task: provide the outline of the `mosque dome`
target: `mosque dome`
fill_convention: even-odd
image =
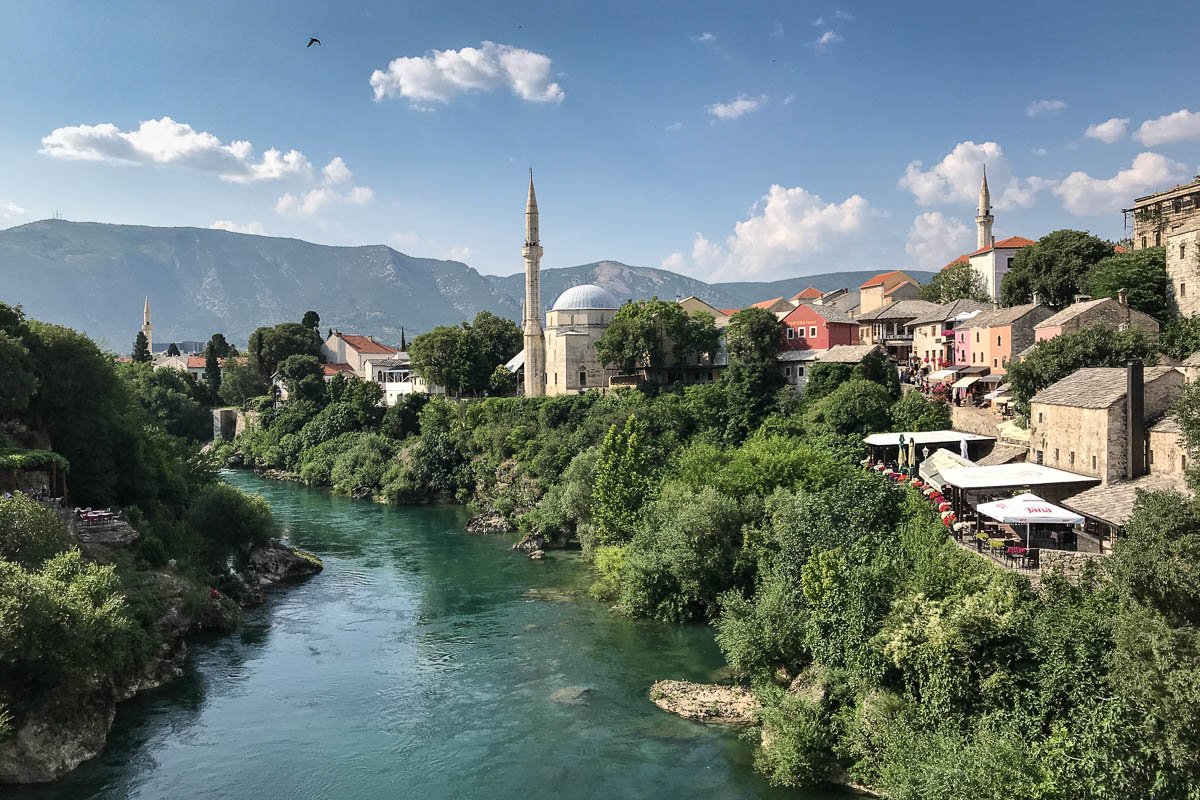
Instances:
[[[584,284],[567,289],[556,300],[551,310],[617,309],[622,305],[621,301],[611,292],[597,285],[591,284]]]

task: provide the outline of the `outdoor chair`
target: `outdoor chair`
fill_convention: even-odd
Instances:
[[[1039,559],[1040,549],[1032,548],[1027,551],[1025,558],[1025,566],[1029,569],[1039,569],[1040,557]]]

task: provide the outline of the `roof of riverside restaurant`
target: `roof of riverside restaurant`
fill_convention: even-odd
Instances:
[[[1030,487],[1039,485],[1099,483],[1099,479],[1062,470],[1035,463],[1010,463],[994,465],[956,468],[942,473],[947,483],[962,489],[1007,488]]]
[[[875,433],[867,436],[863,439],[864,443],[873,446],[898,446],[900,437],[903,436],[906,444],[911,441],[915,441],[919,444],[946,443],[965,441],[969,442],[984,441],[994,441],[994,437],[984,436],[952,430],[938,430],[940,431]]]
[[[1186,482],[1181,476],[1158,474],[1149,474],[1130,481],[1120,481],[1092,488],[1071,497],[1060,504],[1080,514],[1123,528],[1130,518],[1138,491],[1175,491],[1191,495]]]

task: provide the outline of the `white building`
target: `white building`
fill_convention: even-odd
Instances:
[[[388,358],[366,358],[364,363],[368,378],[379,384],[384,392],[383,403],[388,406],[394,405],[405,396],[415,393],[445,394],[445,387],[431,386],[419,375],[412,370],[410,358],[406,352],[398,351],[395,356]]]
[[[1036,243],[1032,240],[1017,235],[996,242],[992,233],[994,218],[991,212],[990,195],[985,168],[981,183],[976,221],[977,229],[977,248],[974,252],[961,256],[941,269],[948,269],[966,261],[979,276],[984,289],[992,302],[998,302],[1003,276],[1010,270],[1013,259],[1020,249]]]

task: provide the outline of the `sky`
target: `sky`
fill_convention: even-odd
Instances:
[[[527,169],[535,170],[545,268],[607,260],[672,269],[705,280],[767,280],[849,269],[937,268],[975,246],[975,207],[981,170],[987,164],[997,238],[1041,235],[1066,226],[1115,240],[1125,235],[1122,206],[1200,173],[1200,65],[1194,49],[1200,2],[1163,0],[1147,10],[1132,2],[1010,2],[991,6],[953,2],[493,2],[315,3],[307,2],[0,2],[0,229],[48,217],[146,225],[214,227],[342,245],[387,244],[410,255],[461,260],[487,274],[520,272]]]

